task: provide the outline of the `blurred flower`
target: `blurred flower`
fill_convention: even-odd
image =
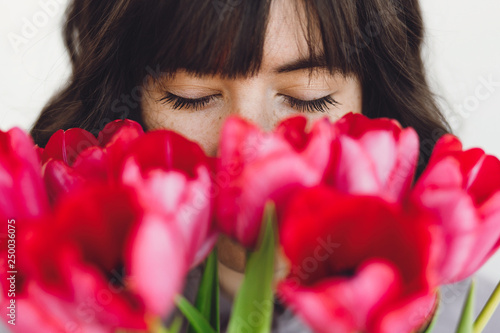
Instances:
[[[73,129],[56,132],[49,141],[43,153],[45,163],[44,174],[46,183],[52,198],[56,198],[89,182],[98,182],[119,183],[133,188],[138,194],[144,208],[164,219],[164,223],[177,225],[183,236],[188,255],[186,260],[195,265],[202,261],[211,250],[216,240],[216,234],[211,226],[211,162],[198,145],[173,132],[164,130],[151,131],[145,134],[139,124],[130,120],[116,120],[106,125],[96,139],[90,133],[80,129]],[[70,160],[64,156],[74,156]]]
[[[335,139],[332,144],[332,154],[331,161],[325,176],[325,182],[343,192],[354,194],[372,194],[381,196],[390,201],[397,201],[407,194],[413,181],[419,154],[419,137],[413,128],[402,129],[397,121],[385,118],[370,119],[360,114],[349,113],[333,124]]]
[[[483,150],[476,148],[463,151],[461,143],[457,138],[451,135],[445,135],[437,143],[431,156],[429,164],[413,189],[412,199],[433,211],[439,218],[437,225],[445,241],[446,247],[442,254],[442,262],[439,267],[440,283],[452,283],[466,278],[475,273],[500,246],[500,162],[496,157],[485,154]]]
[[[59,130],[52,135],[46,145],[46,147],[41,150],[42,163],[46,163],[50,159],[60,160],[61,161],[68,165],[72,165],[80,153],[82,151],[86,149],[97,145],[97,140],[91,133],[79,128],[72,128],[65,131],[63,130]]]
[[[125,259],[125,249],[133,227],[141,221],[141,209],[134,201],[133,193],[124,190],[101,186],[93,186],[86,188],[81,188],[64,198],[51,214],[40,217],[37,223],[27,224],[22,220],[17,221],[16,247],[17,257],[16,294],[17,312],[23,314],[18,316],[15,328],[22,332],[30,331],[45,332],[72,331],[95,332],[113,332],[118,328],[145,329],[145,308],[140,293],[134,293],[122,272]],[[172,280],[176,278],[176,274],[169,274],[168,278]],[[2,305],[9,301],[6,297]],[[171,283],[173,289],[175,284]]]
[[[176,294],[181,293],[187,271],[201,262],[213,248],[219,231],[235,239],[246,248],[254,249],[260,232],[264,205],[269,199],[275,202],[281,247],[290,267],[288,276],[278,284],[278,295],[317,332],[411,332],[426,323],[436,304],[436,289],[440,284],[454,282],[470,276],[500,247],[500,161],[478,149],[463,150],[458,138],[447,135],[438,141],[427,168],[411,190],[419,152],[418,136],[412,128],[403,129],[395,120],[370,118],[357,114],[349,114],[332,124],[326,117],[313,123],[310,130],[306,130],[307,118],[302,116],[285,119],[271,132],[263,132],[256,126],[238,117],[229,117],[223,129],[217,158],[207,157],[199,145],[172,131],[158,130],[145,133],[139,124],[130,120],[117,120],[106,125],[97,138],[81,128],[55,132],[44,149],[36,147],[28,136],[17,128],[0,134],[0,216],[5,222],[15,218],[16,283],[17,331],[53,332],[57,331],[112,332],[118,329],[144,330],[159,317],[166,318],[172,311]],[[8,306],[9,273],[2,269],[0,273],[0,306]],[[0,233],[0,267],[8,267],[6,237]]]
[[[131,294],[111,294],[115,285],[108,281],[108,275],[123,262],[122,255],[125,236],[131,226],[126,224],[137,218],[131,211],[136,206],[126,202],[126,197],[115,192],[104,191],[100,188],[94,188],[84,193],[72,194],[63,205],[56,207],[54,212],[49,207],[46,193],[42,180],[38,153],[29,137],[19,129],[14,129],[6,133],[0,132],[0,158],[2,162],[0,190],[2,197],[1,215],[6,219],[14,219],[15,237],[15,260],[7,265],[7,255],[3,250],[7,248],[7,241],[2,239],[2,252],[0,263],[3,268],[10,267],[10,271],[15,270],[15,291],[16,311],[23,314],[18,316],[14,330],[20,332],[52,332],[82,329],[83,332],[109,332],[118,327],[145,328],[144,308],[139,301],[131,301]],[[8,298],[11,274],[2,268],[0,304],[6,308],[12,298]],[[115,219],[108,219],[101,214],[104,210]]]
[[[227,120],[222,131],[219,150],[220,159],[216,176],[227,179],[225,183],[220,185],[219,192],[216,198],[216,215],[219,228],[226,234],[237,240],[245,247],[255,247],[260,228],[263,210],[266,200],[272,199],[279,210],[294,189],[318,184],[322,178],[330,156],[330,145],[332,138],[332,132],[330,122],[325,118],[315,122],[310,132],[305,131],[307,119],[300,115],[281,122],[272,133],[264,133],[256,126],[240,118],[232,117]]]
[[[400,204],[388,202],[378,197],[344,195],[324,186],[301,190],[291,201],[284,215],[280,231],[280,240],[284,253],[290,262],[291,271],[287,279],[279,284],[278,291],[285,302],[317,332],[352,332],[356,331],[383,332],[409,332],[423,325],[433,308],[436,298],[431,286],[429,274],[433,265],[430,249],[433,238],[428,226],[433,217],[424,211],[412,210],[405,211]],[[414,315],[423,312],[422,316]]]
[[[18,128],[14,128],[6,132],[0,131],[0,217],[3,221],[14,218],[24,219],[38,216],[49,209],[47,197],[43,183],[41,179],[40,164],[38,154],[30,137]]]
[[[187,254],[186,261],[194,266],[200,263],[209,253],[215,244],[217,234],[211,223],[212,198],[211,194],[212,186],[210,165],[209,160],[199,145],[186,139],[173,131],[160,130],[147,133],[132,144],[125,161],[121,178],[121,182],[135,190],[144,209],[162,219],[161,223],[157,220],[154,228],[169,227],[173,224],[178,231],[177,236],[183,245]]]
[[[55,201],[62,195],[79,186],[90,181],[112,181],[117,179],[128,146],[137,138],[144,134],[142,127],[136,122],[129,120],[116,120],[107,124],[99,134],[97,139],[91,133],[79,128],[73,128],[65,131],[60,130],[53,134],[41,154],[42,158],[44,180],[51,200]]]
[[[107,125],[96,141],[87,146],[81,144],[90,133],[74,129],[56,133],[45,149],[35,148],[31,140],[21,131],[14,130],[0,137],[0,161],[6,160],[0,178],[6,180],[0,187],[5,199],[1,212],[6,218],[16,217],[17,275],[16,301],[23,316],[19,316],[17,328],[21,331],[56,331],[79,330],[86,332],[111,332],[117,329],[147,329],[146,319],[158,316],[165,318],[173,308],[175,294],[181,293],[185,275],[195,260],[201,261],[214,245],[216,236],[211,227],[210,162],[199,146],[172,132],[160,130],[144,134],[138,124],[130,121],[118,121]],[[46,183],[54,196],[50,210],[41,174],[41,166],[38,156],[42,156]],[[7,288],[6,273],[2,272],[2,289]],[[3,255],[0,261],[5,268],[7,255]],[[9,301],[2,293],[2,306]],[[26,198],[32,199],[27,205]]]
[[[8,271],[11,271],[26,258],[18,257],[16,260],[15,251],[20,248],[16,243],[24,231],[23,229],[37,224],[39,218],[50,212],[50,208],[47,196],[41,176],[39,156],[30,137],[17,127],[6,132],[0,131],[0,213],[3,229],[0,233],[0,275],[3,296],[7,295]],[[8,246],[10,240],[12,250],[10,259],[8,255]],[[12,239],[8,235],[8,229],[12,229]],[[25,226],[19,225],[21,220]]]

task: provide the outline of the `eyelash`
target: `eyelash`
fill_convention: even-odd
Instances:
[[[326,96],[315,100],[302,100],[291,97],[290,96],[282,95],[290,106],[300,112],[321,112],[323,113],[328,111],[328,104],[335,106],[340,104],[330,96]],[[213,99],[220,95],[213,95],[195,99],[189,99],[178,96],[171,93],[167,93],[164,97],[159,100],[159,102],[171,104],[172,108],[179,110],[186,108],[187,109],[191,108],[197,110],[203,107]]]
[[[329,95],[318,99],[312,100],[307,101],[294,98],[289,96],[283,95],[285,99],[291,107],[296,109],[301,112],[321,112],[323,113],[328,111],[328,104],[336,106],[340,104]]]
[[[207,104],[218,95],[213,95],[200,98],[196,99],[188,99],[175,95],[171,93],[167,93],[162,99],[158,100],[164,104],[168,103],[171,104],[174,109],[180,110],[184,108],[192,108],[197,110]]]

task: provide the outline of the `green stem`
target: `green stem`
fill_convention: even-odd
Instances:
[[[489,299],[476,320],[474,324],[474,333],[478,333],[482,332],[485,327],[499,305],[500,303],[500,282],[499,282]]]

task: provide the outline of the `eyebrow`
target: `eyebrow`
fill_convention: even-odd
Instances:
[[[276,74],[287,73],[295,71],[304,69],[321,68],[326,68],[327,66],[326,58],[324,54],[314,55],[312,59],[308,57],[301,57],[293,61],[286,64],[282,65],[272,71]]]

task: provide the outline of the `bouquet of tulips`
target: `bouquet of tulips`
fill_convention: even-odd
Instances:
[[[170,130],[144,131],[139,124],[129,120],[111,121],[97,136],[78,128],[55,132],[44,149],[35,146],[27,134],[17,128],[0,133],[0,265],[1,307],[4,326],[15,332],[179,332],[181,319],[165,324],[176,307],[187,317],[190,332],[220,332],[216,241],[223,234],[247,249],[245,275],[234,301],[227,332],[270,332],[273,304],[278,299],[315,332],[431,332],[441,285],[460,281],[474,274],[500,246],[500,160],[477,148],[464,151],[458,138],[446,134],[438,141],[423,175],[414,181],[419,158],[419,141],[416,132],[389,119],[370,119],[360,114],[348,114],[333,124],[326,117],[307,126],[306,117],[296,116],[284,120],[270,133],[238,117],[229,117],[223,128],[217,157],[206,156],[199,145]],[[499,287],[476,320],[472,320],[472,289],[457,328],[461,332],[481,331],[499,301]],[[181,296],[187,272],[200,265],[204,269],[195,303]],[[285,269],[277,279],[275,269],[278,260]]]

